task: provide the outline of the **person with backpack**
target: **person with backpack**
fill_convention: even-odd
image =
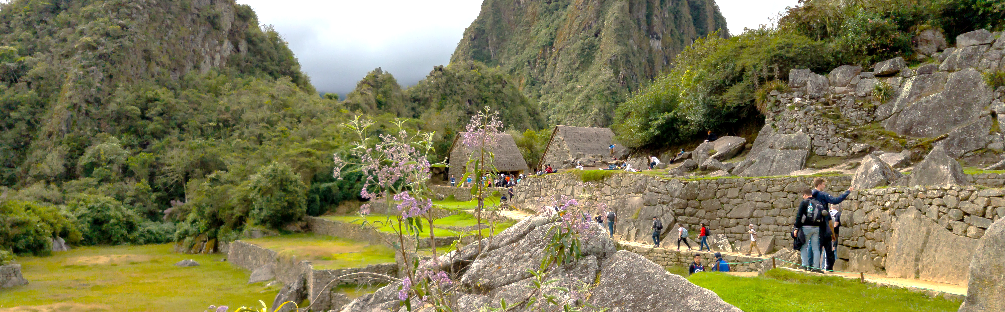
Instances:
[[[825,261],[821,261],[821,268],[825,268],[832,271],[835,258],[833,243],[837,238],[833,233],[832,223],[831,225],[830,205],[837,205],[844,201],[854,189],[854,187],[850,187],[838,197],[834,197],[824,191],[826,184],[826,180],[819,177],[814,179],[813,184],[813,192],[812,197],[823,205],[822,209],[827,218],[826,223],[821,225],[820,236],[821,249],[823,249],[822,256]]]
[[[660,235],[663,228],[663,226],[660,220],[655,216],[653,216],[653,224],[652,226],[653,232],[652,236],[654,244],[654,247],[659,247],[660,241]]]
[[[615,225],[616,215],[615,211],[612,210],[607,213],[607,217],[606,215],[609,231],[610,237],[613,238],[614,229]]]
[[[707,238],[709,233],[706,226],[702,223],[700,223],[700,227],[699,238],[700,241],[699,246],[699,251],[703,251],[703,247],[704,248],[711,252],[711,249],[708,244],[707,242]]]
[[[678,224],[678,233],[677,248],[678,252],[680,249],[680,243],[683,241],[686,246],[687,246],[689,251],[693,250],[692,249],[689,244],[687,240],[688,234],[688,230],[685,228],[680,224]]]
[[[813,193],[811,189],[805,189],[802,193],[803,200],[800,204],[797,211],[793,234],[794,237],[805,237],[800,250],[803,269],[810,271],[820,271],[820,255],[821,251],[820,238],[821,227],[828,221],[825,215],[825,210],[820,202],[813,198]]]
[[[699,272],[704,272],[704,267],[701,263],[701,257],[699,254],[695,254],[693,258],[694,259],[692,263],[690,264],[689,269],[689,275],[692,275]]]
[[[730,270],[728,263],[723,259],[721,253],[717,252],[715,254],[715,258],[716,263],[713,266],[713,270],[719,272],[729,272]]]
[[[746,254],[746,255],[750,256],[755,249],[758,253],[758,257],[763,255],[760,250],[757,246],[756,244],[757,232],[756,232],[754,224],[749,224],[748,234],[750,235],[750,246]]]

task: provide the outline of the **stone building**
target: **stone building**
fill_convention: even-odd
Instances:
[[[556,169],[567,169],[576,167],[577,162],[581,162],[584,166],[589,167],[597,166],[600,162],[611,159],[611,153],[609,147],[612,143],[616,144],[614,154],[618,156],[622,155],[626,149],[622,146],[614,142],[614,133],[610,128],[576,127],[559,125],[554,128],[549,142],[538,165],[539,169],[549,164]]]
[[[529,168],[514,140],[512,136],[508,134],[501,134],[498,144],[490,151],[494,157],[495,170],[500,173],[513,174],[529,173]],[[466,167],[471,153],[464,145],[460,139],[463,133],[459,133],[455,138],[450,149],[448,161],[449,169],[449,174],[455,176],[459,181],[466,171]]]

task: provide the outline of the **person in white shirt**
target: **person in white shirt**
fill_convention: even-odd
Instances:
[[[750,242],[750,246],[746,254],[751,256],[752,252],[752,251],[757,250],[758,254],[758,256],[762,256],[762,254],[756,244],[757,233],[753,224],[749,224],[749,228],[748,232],[750,235],[751,240]]]
[[[656,168],[660,163],[660,160],[655,156],[651,156],[650,160],[649,169],[652,170]]]

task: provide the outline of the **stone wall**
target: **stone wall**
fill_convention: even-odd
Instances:
[[[622,244],[619,244],[618,249],[630,251],[643,256],[649,260],[666,268],[675,267],[682,267],[686,268],[692,263],[694,254],[700,255],[707,272],[712,270],[712,265],[715,259],[713,252],[681,251],[670,248],[655,248]],[[771,259],[769,259],[732,254],[722,254],[724,260],[730,264],[730,270],[733,272],[759,272],[765,269],[770,269],[773,264]],[[780,267],[785,266],[791,266],[781,261],[777,261],[773,263]]]
[[[21,264],[9,264],[0,266],[0,289],[14,287],[28,284],[28,281],[22,276],[21,271]]]
[[[377,232],[372,229],[363,227],[358,224],[339,222],[316,217],[306,217],[309,232],[321,235],[334,236],[375,245],[382,245],[388,242],[397,242],[399,239],[396,234],[391,233]],[[453,243],[458,237],[435,237],[436,246],[447,246]],[[419,239],[418,244],[420,248],[430,246],[430,240],[427,236]],[[406,236],[405,240],[415,240],[410,236]]]
[[[673,244],[677,222],[683,224],[695,238],[699,223],[705,223],[713,234],[723,234],[738,247],[747,241],[745,225],[755,223],[762,241],[773,240],[776,247],[791,245],[790,235],[800,197],[797,192],[808,187],[814,177],[674,179],[637,174],[617,173],[600,182],[582,183],[575,175],[557,174],[531,178],[517,189],[514,205],[522,209],[535,210],[548,203],[557,195],[596,199],[614,209],[619,217],[614,231],[624,240],[651,244],[651,217],[658,216],[665,226],[663,234],[665,242]],[[1005,216],[1005,189],[987,189],[982,186],[882,188],[855,191],[839,206],[843,212],[836,269],[863,272],[887,272],[893,275],[956,284],[966,283],[966,271],[956,272],[946,267],[964,267],[972,252],[971,243],[980,238],[993,221]],[[836,195],[849,186],[850,176],[828,177],[828,192]],[[691,262],[687,257],[667,256],[650,259],[658,263]],[[972,180],[992,183],[1001,178],[996,175],[973,175]],[[898,263],[887,263],[891,254]]]
[[[392,263],[386,264],[371,265],[361,268],[353,268],[333,270],[312,270],[307,280],[309,298],[315,306],[324,307],[340,307],[349,302],[349,298],[344,295],[337,292],[331,292],[332,288],[338,287],[342,285],[374,285],[390,282],[387,280],[373,275],[353,273],[374,273],[393,277],[397,276],[397,265]]]

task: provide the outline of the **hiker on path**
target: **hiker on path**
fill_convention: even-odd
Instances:
[[[702,223],[700,224],[699,241],[700,239],[699,246],[699,251],[706,249],[711,252],[711,249],[708,244],[707,241],[708,231],[706,226]]]
[[[750,236],[751,241],[750,242],[750,246],[746,254],[750,256],[755,249],[758,253],[758,256],[762,256],[762,254],[760,250],[757,246],[756,244],[757,232],[756,232],[754,224],[749,224],[749,228],[747,232]]]
[[[688,232],[681,224],[678,224],[678,232],[677,249],[679,252],[680,248],[680,243],[683,241],[686,246],[687,246],[689,251],[692,250],[687,240]]]
[[[615,211],[612,210],[607,213],[607,220],[610,236],[613,239],[615,220],[616,222],[616,215]]]
[[[713,269],[714,271],[723,272],[729,272],[730,270],[728,263],[723,259],[721,253],[717,252],[715,254],[715,264],[713,265]]]
[[[692,263],[690,264],[689,269],[689,275],[692,275],[699,272],[704,272],[704,267],[701,263],[701,257],[699,254],[695,254],[693,258],[694,259]]]
[[[820,235],[822,227],[828,218],[824,216],[830,212],[824,213],[823,204],[813,198],[813,191],[810,189],[806,189],[802,191],[803,200],[798,208],[794,225],[793,237],[802,238],[802,244],[800,247],[800,253],[802,261],[802,265],[805,270],[816,271],[820,270],[820,254],[821,250],[820,245]]]
[[[823,212],[826,212],[827,218],[827,222],[821,225],[820,236],[820,243],[823,250],[822,256],[827,260],[822,262],[820,268],[825,268],[832,271],[835,258],[833,243],[837,238],[836,235],[831,235],[832,231],[830,221],[831,218],[829,209],[831,204],[836,205],[844,201],[854,189],[852,186],[838,197],[834,197],[823,190],[826,188],[826,180],[818,177],[813,180],[813,192],[812,197],[823,205]]]
[[[663,228],[663,226],[656,216],[653,216],[653,224],[652,226],[653,232],[652,236],[654,244],[654,247],[659,247],[660,239],[660,235]]]

